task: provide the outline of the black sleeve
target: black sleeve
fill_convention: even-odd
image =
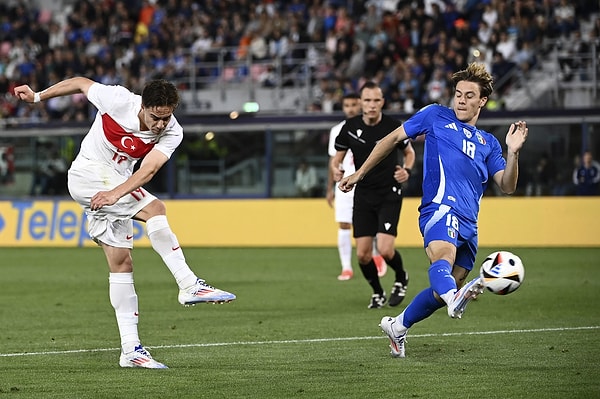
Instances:
[[[396,147],[400,150],[404,150],[408,145],[410,141],[410,139],[406,139],[396,145]]]

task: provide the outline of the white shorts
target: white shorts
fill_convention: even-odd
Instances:
[[[141,210],[157,198],[143,188],[121,198],[118,202],[111,206],[105,206],[95,212],[90,209],[91,198],[100,191],[107,191],[126,181],[127,177],[118,174],[110,165],[78,159],[73,162],[68,172],[68,187],[71,197],[82,206],[87,216],[88,226],[88,232],[91,238],[98,243],[101,242],[111,246],[123,248],[133,248],[133,217]]]
[[[354,189],[349,192],[344,192],[339,189],[336,182],[334,197],[335,221],[339,223],[347,223],[352,224],[353,209],[354,195]]]

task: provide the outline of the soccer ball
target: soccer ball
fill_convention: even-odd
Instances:
[[[487,256],[480,269],[480,275],[486,289],[495,294],[500,295],[505,295],[515,291],[520,286],[524,279],[524,268],[521,259],[516,255],[507,251],[497,251]]]

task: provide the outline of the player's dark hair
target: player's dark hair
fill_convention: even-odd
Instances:
[[[452,75],[452,79],[455,88],[459,81],[469,81],[478,84],[480,91],[480,97],[489,97],[493,91],[493,79],[490,73],[487,72],[484,64],[474,62],[469,64],[465,70],[458,71]]]
[[[345,94],[342,98],[342,100],[351,99],[360,99],[360,95],[358,93],[354,92],[352,92]]]
[[[180,97],[177,88],[171,83],[162,79],[157,80],[152,80],[145,85],[142,91],[142,104],[146,107],[150,108],[153,107],[165,106],[172,107],[174,110],[179,105]]]

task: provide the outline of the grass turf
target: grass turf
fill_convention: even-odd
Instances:
[[[422,249],[401,249],[411,280],[407,299],[397,308],[367,310],[371,291],[357,269],[353,280],[341,283],[335,278],[339,271],[337,252],[334,248],[187,248],[184,253],[195,271],[213,285],[236,293],[239,299],[229,304],[183,308],[176,300],[177,289],[167,269],[151,249],[134,249],[135,277],[141,312],[139,328],[143,343],[150,348],[155,358],[171,367],[167,370],[121,369],[118,365],[118,332],[108,297],[107,271],[102,251],[95,248],[67,249],[0,249],[0,398],[111,398],[118,397],[177,398],[189,396],[212,398],[372,398],[385,397],[430,398],[457,396],[464,398],[595,398],[600,396],[600,282],[595,276],[599,266],[600,248],[581,249],[513,248],[523,260],[526,270],[524,285],[514,293],[504,297],[486,293],[470,305],[462,320],[450,320],[443,310],[410,329],[405,360],[389,357],[388,341],[377,326],[383,315],[397,315],[416,293],[426,286],[426,259]],[[392,270],[382,280],[389,293],[393,281]],[[480,248],[479,262],[493,249]]]

